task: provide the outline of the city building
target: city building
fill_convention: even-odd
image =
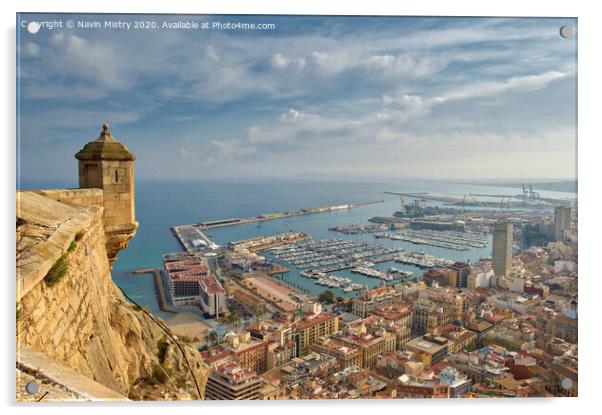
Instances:
[[[495,280],[494,276],[495,276],[493,269],[486,270],[480,269],[473,269],[470,274],[468,278],[468,289],[484,288],[488,288],[492,286]]]
[[[163,255],[164,267],[164,271],[167,275],[170,293],[174,304],[179,305],[197,305],[206,313],[212,316],[219,316],[226,312],[226,292],[220,283],[210,272],[207,261],[207,257],[201,253],[191,252],[177,252]]]
[[[449,283],[449,277],[442,271],[435,268],[430,268],[423,273],[422,280],[429,288],[435,285],[440,286],[447,286]]]
[[[524,278],[517,277],[513,277],[511,282],[508,288],[511,292],[520,293],[521,293],[525,291],[525,282],[526,282]]]
[[[366,323],[378,328],[382,328],[396,336],[396,349],[401,350],[404,344],[410,340],[413,324],[413,310],[408,304],[402,303],[394,303],[392,304],[382,306],[372,311],[372,317],[378,317],[378,319],[370,318],[370,317],[366,319]]]
[[[448,339],[444,337],[428,333],[423,336],[411,340],[404,346],[405,350],[411,351],[421,356],[426,357],[427,366],[433,365],[446,357],[448,353]]]
[[[331,356],[337,359],[337,370],[342,370],[349,367],[361,367],[360,354],[357,347],[351,345],[335,337],[331,337],[329,338],[322,338],[310,346],[311,350],[322,354]]]
[[[563,241],[565,232],[570,229],[571,217],[571,206],[557,206],[554,210],[554,239],[557,241]]]
[[[228,348],[222,345],[218,345],[207,350],[200,352],[204,362],[209,365],[210,369],[214,369],[227,363],[235,363],[234,357],[234,353]]]
[[[451,313],[449,308],[439,305],[427,298],[419,298],[413,305],[413,329],[418,333],[425,333],[434,331],[436,328],[441,327],[449,323],[451,319]]]
[[[217,272],[219,268],[219,257],[217,253],[215,252],[208,252],[204,254],[204,255],[207,265],[213,273]]]
[[[297,356],[296,344],[293,337],[293,331],[289,324],[272,320],[263,320],[248,327],[251,336],[260,340],[267,342],[267,371],[280,366]]]
[[[396,339],[394,335],[381,328],[373,333],[368,332],[362,323],[362,329],[350,333],[346,333],[338,337],[341,341],[350,345],[358,349],[359,353],[359,366],[362,368],[375,368],[377,364],[379,356],[389,351],[394,351],[396,348]]]
[[[445,269],[448,271],[449,280],[449,286],[459,288],[468,288],[468,282],[471,269],[470,264],[461,262],[457,262],[449,266]]]
[[[226,292],[217,279],[211,275],[203,276],[198,283],[200,303],[201,309],[206,313],[212,316],[218,317],[226,311]]]
[[[496,277],[501,278],[509,277],[512,265],[513,224],[508,221],[499,221],[494,224],[493,235],[493,248],[492,253],[493,269]]]
[[[316,385],[317,381],[321,382],[323,387],[325,385],[324,380],[337,369],[337,359],[328,355],[315,352],[311,352],[300,358],[294,358],[285,364],[269,371],[265,373],[261,376],[265,383],[273,385],[279,388],[284,388],[286,396],[290,399],[310,399],[315,398],[315,394],[320,387]]]
[[[246,369],[235,363],[226,363],[212,370],[208,378],[205,390],[205,398],[209,400],[255,400],[259,398],[259,391],[262,386],[261,380],[253,370]]]
[[[386,391],[379,396],[383,398],[436,398],[450,398],[450,390],[449,385],[443,383],[437,379],[420,379],[413,377],[403,374],[405,375],[400,376],[397,381],[388,386]]]
[[[472,350],[476,347],[477,341],[477,333],[455,324],[450,324],[438,329],[437,335],[448,340],[448,354],[452,354],[462,350]]]
[[[261,374],[267,370],[267,359],[268,341],[257,339],[251,337],[249,331],[244,331],[237,334],[230,332],[225,335],[227,344],[226,348],[233,353],[233,357],[235,362],[245,369],[251,370],[256,373]]]
[[[318,313],[305,314],[303,319],[296,321],[293,326],[294,328],[294,332],[293,337],[296,343],[296,349],[299,356],[303,356],[310,352],[310,346],[323,337],[331,336],[334,333],[339,330],[339,319],[336,314],[320,312]]]
[[[578,335],[578,317],[576,309],[569,309],[562,313],[560,313],[548,323],[547,329],[549,333],[568,342],[575,344],[577,343]]]
[[[472,380],[458,371],[458,370],[452,367],[446,367],[439,373],[438,377],[441,383],[445,384],[449,386],[449,392],[450,398],[462,398],[468,392],[469,392],[472,384]]]
[[[508,360],[511,356],[509,350],[497,345],[492,345],[469,352],[459,352],[448,357],[448,364],[472,380],[473,385],[472,389],[478,389],[482,392],[490,391],[492,395],[505,396],[516,396],[518,384],[506,365]]]
[[[195,253],[181,252],[166,254],[163,256],[164,266],[164,270],[167,275],[171,297],[175,305],[188,305],[199,304],[200,300],[200,288],[199,283],[202,277],[208,276],[209,270],[201,256]]]
[[[398,323],[406,327],[412,327],[412,318],[413,314],[411,306],[402,302],[398,302],[381,306],[371,311],[372,315],[378,316],[388,321]]]
[[[414,353],[406,350],[397,350],[383,353],[377,360],[377,369],[384,371],[387,377],[392,378],[396,378],[406,373],[411,374],[417,373],[423,370],[424,366],[419,362],[417,360]]]
[[[496,306],[496,307],[514,311],[522,314],[525,313],[530,312],[541,302],[541,298],[537,295],[532,295],[525,293],[515,293],[510,292],[506,293],[497,293],[489,297],[488,301]]]
[[[411,229],[426,229],[440,231],[448,231],[465,232],[465,223],[461,221],[439,221],[424,219],[415,219],[411,221],[410,226]]]
[[[387,286],[383,286],[366,291],[352,300],[352,313],[361,318],[367,317],[372,310],[384,305],[400,301],[402,297],[402,293],[392,287]]]
[[[224,288],[232,298],[246,309],[257,315],[263,315],[267,310],[267,303],[264,299],[241,287],[238,284],[231,280],[227,280],[224,284]]]

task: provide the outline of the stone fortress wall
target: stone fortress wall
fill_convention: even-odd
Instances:
[[[160,327],[140,309],[126,300],[111,278],[111,264],[119,250],[126,246],[135,231],[122,234],[122,239],[107,238],[107,217],[104,190],[96,188],[17,191],[16,245],[17,281],[17,367],[27,367],[22,361],[34,355],[24,352],[21,360],[20,349],[39,353],[55,364],[61,365],[89,379],[91,384],[101,384],[125,398],[131,395],[132,387],[151,377],[159,365],[184,379],[178,384],[165,384],[170,398],[187,399],[198,399],[194,380],[199,384],[203,396],[208,370],[199,353],[192,346],[182,345],[194,371],[193,379],[178,348],[169,341],[162,362],[159,362],[157,340],[166,337]],[[34,361],[44,361],[37,356]]]

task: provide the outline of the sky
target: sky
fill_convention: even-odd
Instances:
[[[20,27],[17,35],[18,149],[18,177],[23,184],[51,180],[73,183],[77,180],[76,152],[100,133],[103,122],[109,123],[114,137],[126,144],[136,155],[136,179],[192,180],[339,179],[392,179],[413,178],[457,180],[518,179],[576,179],[576,134],[577,20],[565,18],[460,18],[402,17],[98,15],[20,14],[21,21],[113,21],[198,22],[246,22],[275,24],[274,30],[164,29],[153,30],[41,28],[35,35]],[[570,25],[574,34],[567,39],[558,35],[561,25]]]

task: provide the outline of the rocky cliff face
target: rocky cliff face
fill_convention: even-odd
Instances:
[[[19,192],[17,211],[17,261],[18,297],[17,342],[26,345],[94,380],[124,395],[136,398],[151,397],[142,390],[148,385],[160,386],[161,398],[198,398],[193,379],[174,344],[166,344],[160,354],[156,343],[165,336],[161,328],[139,309],[127,301],[112,281],[105,243],[102,207],[52,200],[34,192]],[[198,354],[192,347],[184,346],[202,392],[209,372]],[[170,368],[169,376],[158,376],[165,367]]]

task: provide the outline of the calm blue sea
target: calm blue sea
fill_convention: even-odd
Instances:
[[[274,181],[242,183],[146,181],[141,180],[136,182],[136,215],[140,225],[137,235],[130,243],[127,249],[121,252],[113,268],[113,278],[133,299],[158,312],[152,277],[148,276],[131,276],[128,271],[144,267],[162,267],[162,254],[180,250],[180,246],[169,227],[208,220],[241,217],[306,208],[381,200],[386,202],[352,209],[265,222],[211,229],[208,233],[217,244],[224,244],[230,241],[291,230],[306,232],[316,239],[341,237],[392,246],[400,246],[409,251],[423,251],[430,254],[455,260],[474,260],[490,256],[491,248],[457,251],[384,239],[375,240],[372,234],[348,235],[328,231],[328,227],[338,224],[354,224],[365,223],[373,216],[387,216],[400,209],[398,196],[382,194],[384,191],[423,192],[439,195],[461,197],[469,193],[489,193],[515,195],[522,191],[516,188],[410,180],[382,182]],[[298,285],[314,295],[325,289],[306,278],[301,277],[293,269],[286,278],[288,283]],[[339,271],[337,275],[344,275],[371,287],[377,285],[379,280],[352,274],[348,271]],[[378,269],[386,269],[391,266],[406,269],[420,275],[422,271],[414,267],[390,263],[378,264]],[[574,198],[575,194],[541,191],[542,196],[560,198]],[[23,184],[22,188],[66,187],[65,185],[44,183]],[[336,295],[343,295],[342,290],[335,290]]]

